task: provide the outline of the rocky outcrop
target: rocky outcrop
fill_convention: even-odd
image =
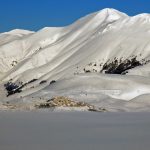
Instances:
[[[94,106],[84,102],[78,102],[66,97],[60,96],[59,97],[55,97],[49,100],[48,100],[45,102],[38,104],[37,103],[35,107],[39,109],[42,108],[52,108],[63,107],[78,108],[85,108],[85,110],[90,111],[103,112],[107,110],[104,108],[97,108]]]

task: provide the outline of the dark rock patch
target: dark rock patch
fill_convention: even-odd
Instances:
[[[4,84],[4,86],[7,91],[7,97],[16,93],[20,93],[22,91],[20,87],[16,84],[11,82],[6,82],[8,83]]]
[[[42,80],[39,84],[43,84],[47,82],[46,80]]]
[[[134,58],[124,60],[124,62],[121,58],[120,60],[115,59],[114,61],[110,62],[109,61],[104,64],[102,68],[101,72],[103,72],[107,74],[126,74],[127,72],[127,70],[134,68],[138,66],[142,66],[143,64],[139,61],[138,61],[136,57],[132,57]]]
[[[53,80],[50,82],[50,85],[56,82],[57,81]]]
[[[38,79],[33,79],[31,80],[30,81],[26,83],[20,82],[17,84],[10,81],[5,84],[4,85],[5,88],[7,92],[7,97],[14,94],[22,92],[22,88],[31,83],[32,83]],[[35,86],[31,87],[34,88],[34,87]]]

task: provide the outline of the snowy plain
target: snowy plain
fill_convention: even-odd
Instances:
[[[150,138],[150,114],[148,113],[113,113],[84,113],[79,112],[73,113],[74,112],[66,113],[60,113],[52,112],[54,113],[44,112],[19,112],[1,112],[0,117],[0,149],[3,150],[52,150],[77,150],[95,150],[99,149],[106,150],[149,150],[150,144],[149,140]]]

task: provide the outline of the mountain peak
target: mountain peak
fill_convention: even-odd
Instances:
[[[102,15],[103,13],[105,17],[106,15],[110,21],[113,20],[117,20],[123,17],[128,17],[128,15],[117,10],[112,8],[106,8],[97,12],[97,15]]]
[[[113,8],[105,8],[99,11],[100,12],[106,12],[111,15],[114,14],[116,14],[128,16],[128,15],[120,11]]]

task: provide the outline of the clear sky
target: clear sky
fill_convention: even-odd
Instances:
[[[150,13],[150,0],[0,0],[0,32],[3,32],[18,28],[23,29],[33,30],[35,31],[40,29],[46,26],[64,26],[69,24],[73,22],[79,18],[93,12],[100,10],[104,8],[114,8],[126,13],[131,16],[134,15],[145,12],[146,13]]]

